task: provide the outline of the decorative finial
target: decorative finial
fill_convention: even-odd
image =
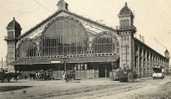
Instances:
[[[126,1],[125,3],[125,7],[127,7],[128,6]]]
[[[66,0],[59,0],[57,4],[58,8],[58,10],[63,10],[68,11],[68,3],[64,1]]]
[[[13,20],[15,20],[15,17],[13,17]]]

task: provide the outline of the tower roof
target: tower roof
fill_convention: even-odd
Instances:
[[[166,48],[165,53],[169,53],[169,52]]]
[[[13,17],[13,20],[9,22],[8,26],[7,24],[7,29],[21,29],[21,27],[19,23],[15,20],[15,17]]]
[[[168,58],[170,58],[170,54],[168,50],[166,49],[164,53],[166,58],[170,59]]]
[[[126,2],[124,7],[120,10],[119,15],[120,16],[128,16],[126,15],[134,16],[132,10],[128,7],[127,2]]]

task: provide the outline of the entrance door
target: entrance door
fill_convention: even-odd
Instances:
[[[99,67],[99,77],[105,77],[105,72],[106,70],[105,65],[101,64]]]
[[[98,68],[99,72],[99,77],[102,78],[109,77],[109,76],[111,69],[111,65],[112,67],[111,63],[101,63],[103,64],[99,64]]]

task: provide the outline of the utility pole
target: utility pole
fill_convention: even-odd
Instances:
[[[139,36],[139,37],[142,42],[145,42],[144,37],[141,33]]]
[[[67,56],[65,54],[63,58],[62,57],[63,60],[64,72],[67,73]]]
[[[3,69],[4,68],[3,65],[3,57],[1,60],[1,68]]]

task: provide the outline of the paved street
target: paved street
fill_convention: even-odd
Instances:
[[[26,80],[18,81],[18,83],[14,82],[10,83],[0,83],[0,99],[149,99],[153,98],[156,99],[156,97],[161,97],[158,99],[165,99],[164,96],[168,96],[171,91],[170,86],[171,88],[171,77],[167,77],[163,80],[152,80],[151,78],[141,79],[133,83],[122,83],[108,80],[108,79],[89,80],[75,81],[74,81],[66,83],[62,80],[58,81],[28,81]],[[7,87],[8,85],[9,89],[11,87],[21,87],[21,89],[9,91],[2,91],[3,87]],[[22,90],[22,86],[24,87]]]

